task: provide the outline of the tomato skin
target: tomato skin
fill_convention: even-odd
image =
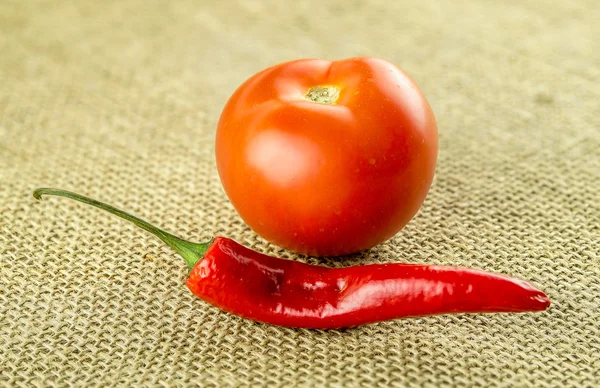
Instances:
[[[390,238],[410,221],[423,203],[433,179],[438,149],[437,127],[433,112],[421,92],[405,73],[385,60],[369,57],[360,57],[337,61],[306,59],[280,64],[258,73],[242,84],[229,99],[220,117],[216,137],[216,158],[219,175],[226,193],[243,220],[257,233],[270,242],[295,252],[321,256],[334,256],[347,254],[370,248]],[[326,104],[310,101],[305,98],[310,89],[319,86],[334,86],[340,91],[336,103]]]

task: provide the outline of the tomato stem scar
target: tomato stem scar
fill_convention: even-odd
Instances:
[[[334,86],[326,85],[328,86],[317,86],[309,89],[305,97],[308,101],[324,104],[334,104],[339,97],[340,89]]]

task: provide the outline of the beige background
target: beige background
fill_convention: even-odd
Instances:
[[[600,13],[597,1],[335,1],[331,2],[241,1],[78,1],[66,2],[3,0],[0,9],[0,386],[166,385],[340,386],[598,386],[600,382],[600,156]],[[262,252],[306,261],[265,242],[242,224],[220,187],[214,164],[213,141],[216,123],[226,99],[245,78],[266,67],[285,60],[306,57],[340,58],[373,54],[394,62],[410,74],[429,98],[440,124],[440,152],[436,178],[427,201],[417,217],[391,241],[347,260],[308,259],[316,263],[335,265],[394,261],[464,265],[505,273],[530,280],[548,293],[554,305],[545,313],[513,315],[459,315],[400,320],[344,331],[293,330],[253,323],[228,315],[194,298],[184,285],[185,263],[153,237],[100,211],[58,197],[38,203],[29,194],[37,186],[51,186],[71,189],[123,207],[188,239],[203,240],[220,233]]]

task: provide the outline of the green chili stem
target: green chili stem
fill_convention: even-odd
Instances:
[[[139,218],[112,206],[90,198],[71,192],[64,190],[49,188],[40,188],[33,191],[33,195],[36,199],[41,200],[43,195],[52,195],[66,197],[104,210],[129,221],[141,228],[155,235],[172,248],[187,262],[190,271],[196,263],[202,259],[211,242],[203,243],[195,243],[184,240],[160,229]]]

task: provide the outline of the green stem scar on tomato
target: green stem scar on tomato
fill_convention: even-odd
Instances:
[[[391,63],[378,58],[362,57],[336,61],[307,59],[288,62],[271,67],[251,77],[238,88],[225,105],[219,121],[216,138],[216,158],[219,175],[226,193],[243,220],[258,234],[275,244],[296,252],[321,256],[343,255],[370,248],[392,237],[412,219],[424,201],[433,179],[437,156],[438,143],[436,122],[429,104],[414,82],[403,72]]]

